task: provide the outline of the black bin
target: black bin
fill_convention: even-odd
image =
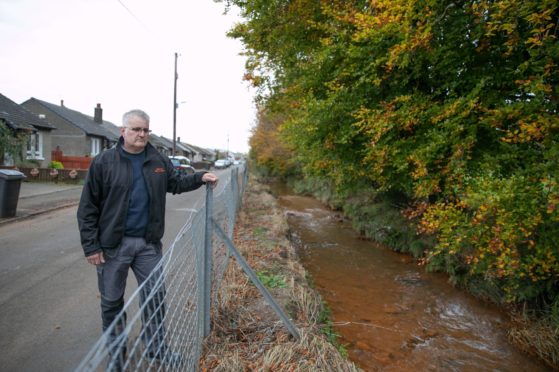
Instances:
[[[17,205],[19,197],[21,182],[26,176],[21,172],[16,170],[6,169],[0,169],[0,218],[9,217],[14,217],[16,214]]]

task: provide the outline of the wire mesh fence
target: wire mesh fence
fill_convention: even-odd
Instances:
[[[237,209],[248,178],[246,167],[241,166],[230,169],[220,177],[220,188],[214,192],[208,188],[204,205],[191,211],[172,244],[166,249],[162,259],[147,279],[134,291],[113,323],[102,335],[76,369],[78,371],[187,371],[196,370],[202,349],[202,339],[209,331],[211,293],[217,293],[229,261],[228,249],[222,239],[212,232],[212,224],[218,224],[225,235],[232,240]]]

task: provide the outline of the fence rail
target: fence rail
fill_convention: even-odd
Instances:
[[[205,204],[195,209],[186,217],[186,221],[173,242],[166,250],[161,261],[144,283],[137,288],[111,326],[107,329],[78,366],[77,371],[123,370],[128,371],[197,371],[203,340],[210,332],[210,308],[217,298],[217,294],[229,262],[230,254],[239,255],[231,242],[236,216],[242,193],[248,180],[247,170],[243,166],[229,169],[227,176],[219,177],[225,185],[215,192],[207,187]],[[282,319],[291,333],[298,338],[297,330],[263,287],[264,295]],[[117,333],[117,337],[109,335]]]
[[[54,161],[58,161],[63,163],[65,169],[70,169],[85,170],[89,169],[90,164],[93,158],[94,157],[88,156],[65,156],[61,150],[53,150],[51,153],[51,159]]]
[[[73,183],[77,184],[83,181],[87,175],[88,170],[60,169],[53,173],[53,169],[47,168],[15,167],[0,167],[1,168],[16,169],[22,172],[26,177],[26,182],[62,182],[71,184]]]

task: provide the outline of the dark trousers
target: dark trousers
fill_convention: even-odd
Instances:
[[[146,243],[143,238],[133,237],[124,237],[119,248],[104,251],[105,263],[97,266],[98,284],[101,297],[101,307],[103,331],[107,330],[124,307],[124,296],[128,271],[132,269],[139,286],[145,282],[144,286],[140,293],[140,306],[143,307],[142,314],[143,327],[142,332],[142,339],[149,352],[155,354],[164,346],[164,329],[163,322],[165,310],[164,303],[165,290],[160,268],[150,276],[162,258],[162,252],[160,246]],[[111,330],[107,343],[110,347],[111,354],[125,354],[126,336],[122,334],[126,326],[126,314],[122,315]]]

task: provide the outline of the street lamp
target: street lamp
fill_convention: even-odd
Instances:
[[[177,65],[178,53],[174,53],[175,58],[174,65],[174,89],[173,110],[173,148],[172,155],[175,156],[176,154],[176,110],[178,105],[176,101],[177,91],[177,82],[178,78],[177,69]]]

